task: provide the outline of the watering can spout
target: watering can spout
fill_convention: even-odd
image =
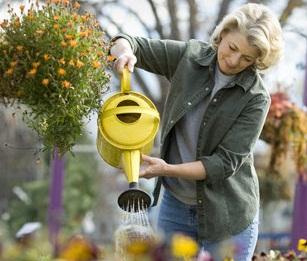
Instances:
[[[129,184],[133,182],[134,182],[138,183],[139,175],[140,159],[141,155],[140,154],[140,150],[127,150],[122,152],[122,160],[123,168],[128,180]]]
[[[145,192],[138,188],[139,171],[140,163],[140,150],[128,150],[122,152],[122,160],[123,168],[127,177],[129,184],[129,189],[125,191],[120,195],[118,199],[118,203],[119,207],[126,211],[131,212],[138,212],[146,209],[150,207],[151,203],[151,197]]]

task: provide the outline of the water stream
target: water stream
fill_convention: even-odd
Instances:
[[[122,210],[120,218],[120,224],[118,228],[115,233],[114,239],[115,243],[116,252],[118,256],[121,256],[121,260],[125,260],[125,253],[127,246],[136,242],[143,242],[147,243],[152,241],[156,238],[152,227],[150,223],[147,208],[146,210],[138,200],[138,207],[134,208],[133,204],[127,211]]]

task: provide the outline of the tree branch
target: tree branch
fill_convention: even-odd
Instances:
[[[279,19],[281,26],[284,26],[287,20],[291,15],[294,9],[298,7],[302,7],[302,6],[306,5],[303,0],[289,0]]]
[[[151,8],[155,19],[156,25],[156,29],[158,33],[159,34],[161,39],[164,39],[165,37],[163,30],[163,25],[162,27],[161,21],[158,15],[157,9],[155,5],[152,0],[148,0],[148,2]]]
[[[170,17],[171,25],[171,31],[170,38],[176,40],[181,40],[180,33],[178,26],[177,8],[177,4],[176,0],[167,0],[167,4]]]
[[[189,37],[192,38],[196,38],[196,33],[198,29],[198,25],[197,16],[198,13],[197,4],[195,0],[188,0],[189,10]]]

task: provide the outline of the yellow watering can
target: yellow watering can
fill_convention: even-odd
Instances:
[[[129,189],[121,194],[118,199],[118,204],[123,210],[131,212],[136,212],[143,209],[147,209],[151,204],[151,197],[145,192],[138,188],[139,173],[141,154],[149,154],[152,148],[155,136],[159,128],[159,123],[160,119],[159,114],[154,104],[145,96],[139,93],[130,90],[131,73],[125,68],[121,77],[121,91],[107,99],[100,111],[98,119],[98,126],[97,149],[102,158],[109,164],[114,167],[123,168],[129,183]]]

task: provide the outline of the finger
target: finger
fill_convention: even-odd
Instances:
[[[154,163],[154,158],[144,154],[142,154],[142,160],[144,160],[146,162],[150,163]]]
[[[136,62],[136,58],[134,56],[132,57],[128,60],[128,70],[132,73],[134,70],[134,66]]]
[[[120,73],[122,73],[126,64],[127,64],[128,59],[126,57],[122,57],[120,58],[116,61],[115,66],[116,70]]]

